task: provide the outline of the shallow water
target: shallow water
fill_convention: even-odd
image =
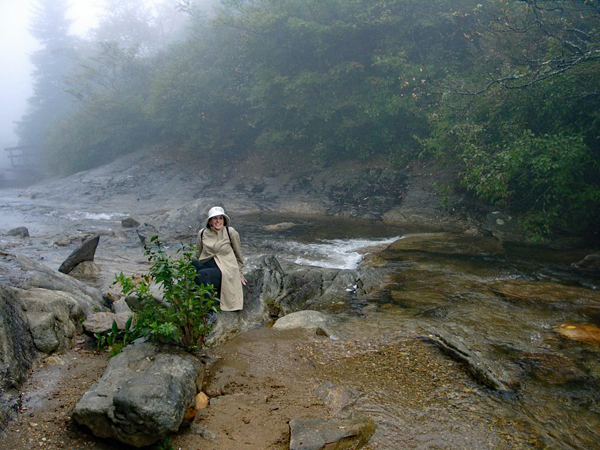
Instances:
[[[394,268],[394,278],[369,300],[361,315],[345,322],[339,332],[358,343],[350,357],[332,366],[323,374],[367,392],[357,406],[374,417],[380,427],[369,448],[376,449],[423,448],[598,448],[600,437],[600,349],[597,343],[568,340],[556,333],[562,324],[600,325],[600,279],[577,272],[569,265],[582,259],[591,249],[563,252],[520,247],[507,249],[506,254],[487,256],[459,256],[410,251],[387,259],[388,267]],[[119,270],[129,274],[143,272],[147,266],[136,232],[120,227],[121,212],[97,210],[69,204],[53,205],[16,195],[17,190],[0,192],[0,248],[42,260],[56,269],[74,247],[55,245],[57,236],[98,232],[103,236],[95,258],[104,274],[96,283],[105,288]],[[234,226],[240,231],[246,256],[251,259],[264,254],[273,254],[284,261],[324,267],[354,268],[365,253],[381,250],[401,235],[432,230],[356,220],[267,214],[234,218]],[[475,382],[465,369],[422,338],[440,327],[462,336],[473,350],[488,355],[507,372],[516,385],[510,393],[501,395]],[[432,367],[414,367],[402,358],[406,347],[421,344],[421,351],[431,353]],[[431,372],[433,381],[412,387],[409,370]],[[15,226],[28,226],[32,238],[26,239],[1,236]],[[266,231],[262,226],[290,221],[296,226],[277,232]],[[505,289],[523,296],[498,293]],[[400,378],[400,367],[407,368]]]
[[[395,278],[364,310],[365,316],[345,324],[343,331],[358,341],[370,342],[372,349],[387,349],[393,353],[416,337],[423,337],[439,327],[457,332],[472,350],[485,354],[507,373],[514,386],[510,393],[500,394],[478,384],[467,373],[446,382],[455,384],[451,390],[441,381],[419,399],[419,389],[408,390],[409,399],[398,392],[398,386],[387,386],[380,379],[378,385],[373,385],[374,372],[383,370],[390,361],[382,356],[366,360],[355,355],[341,366],[338,382],[365,389],[370,393],[360,401],[360,408],[373,416],[381,427],[371,443],[372,448],[598,448],[600,436],[600,345],[596,343],[564,339],[556,332],[562,324],[583,324],[600,325],[600,279],[580,273],[570,266],[593,250],[557,251],[523,246],[507,248],[505,254],[482,256],[462,256],[409,252],[387,263],[397,268]],[[389,225],[336,220],[328,223],[307,219],[295,229],[289,230],[281,243],[270,245],[273,250],[311,255],[310,260],[324,254],[324,265],[330,263],[331,245],[339,245],[339,254],[357,242],[366,249],[414,230]],[[514,298],[499,294],[498,290],[511,288],[522,296]],[[363,373],[367,364],[375,364],[374,369]],[[444,355],[435,367],[450,359]],[[456,384],[463,385],[463,392],[456,389]],[[339,232],[345,239],[334,239]],[[261,235],[252,238],[270,240]],[[347,255],[350,262],[356,255]]]

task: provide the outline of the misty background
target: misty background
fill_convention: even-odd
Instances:
[[[40,163],[52,176],[64,176],[98,167],[137,150],[156,147],[197,159],[244,167],[243,162],[253,161],[263,170],[316,171],[339,164],[373,165],[399,171],[425,165],[448,175],[435,188],[440,192],[460,192],[521,217],[534,236],[546,235],[554,231],[578,228],[597,233],[600,208],[600,2],[568,0],[456,0],[450,1],[388,0],[105,0],[96,8],[82,0],[40,0],[22,5],[13,0],[2,3],[3,34],[2,133],[3,146],[18,143],[40,153]]]
[[[41,47],[38,41],[29,33],[29,29],[36,1],[10,0],[1,0],[0,5],[0,65],[2,72],[0,83],[0,144],[1,148],[0,159],[0,167],[5,167],[10,163],[3,148],[17,145],[18,139],[14,130],[16,121],[20,119],[26,110],[27,100],[33,93],[31,73],[35,69],[30,60],[30,54]],[[97,25],[98,15],[101,9],[102,2],[97,0],[71,0],[69,16],[73,21],[71,29],[72,33],[83,36],[92,28]]]

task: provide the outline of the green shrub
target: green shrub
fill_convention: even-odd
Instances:
[[[167,255],[160,240],[156,236],[150,239],[151,245],[145,245],[145,253],[152,264],[148,274],[141,276],[141,281],[119,274],[114,282],[120,284],[124,295],[134,294],[142,306],[136,311],[135,330],[136,336],[145,336],[152,340],[175,344],[189,351],[196,349],[202,345],[211,329],[209,315],[218,309],[212,286],[198,286],[195,282],[196,270],[192,263],[194,251],[191,246],[183,246],[177,250],[178,259]],[[152,295],[150,289],[152,283],[159,285],[163,292],[163,301],[158,301]]]

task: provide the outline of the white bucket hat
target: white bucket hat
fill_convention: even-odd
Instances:
[[[230,220],[229,216],[227,216],[227,215],[222,207],[216,206],[214,207],[213,207],[209,210],[208,215],[206,222],[206,227],[210,226],[209,225],[208,222],[209,222],[211,218],[218,216],[223,216],[224,220],[225,226],[229,226]]]

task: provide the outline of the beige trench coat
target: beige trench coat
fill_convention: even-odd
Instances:
[[[202,262],[213,257],[222,274],[222,278],[220,300],[220,307],[222,311],[234,311],[243,309],[243,294],[241,277],[244,265],[239,234],[234,228],[229,226],[229,235],[225,226],[217,232],[211,228],[207,228],[199,232],[197,237],[196,252],[196,258]]]

